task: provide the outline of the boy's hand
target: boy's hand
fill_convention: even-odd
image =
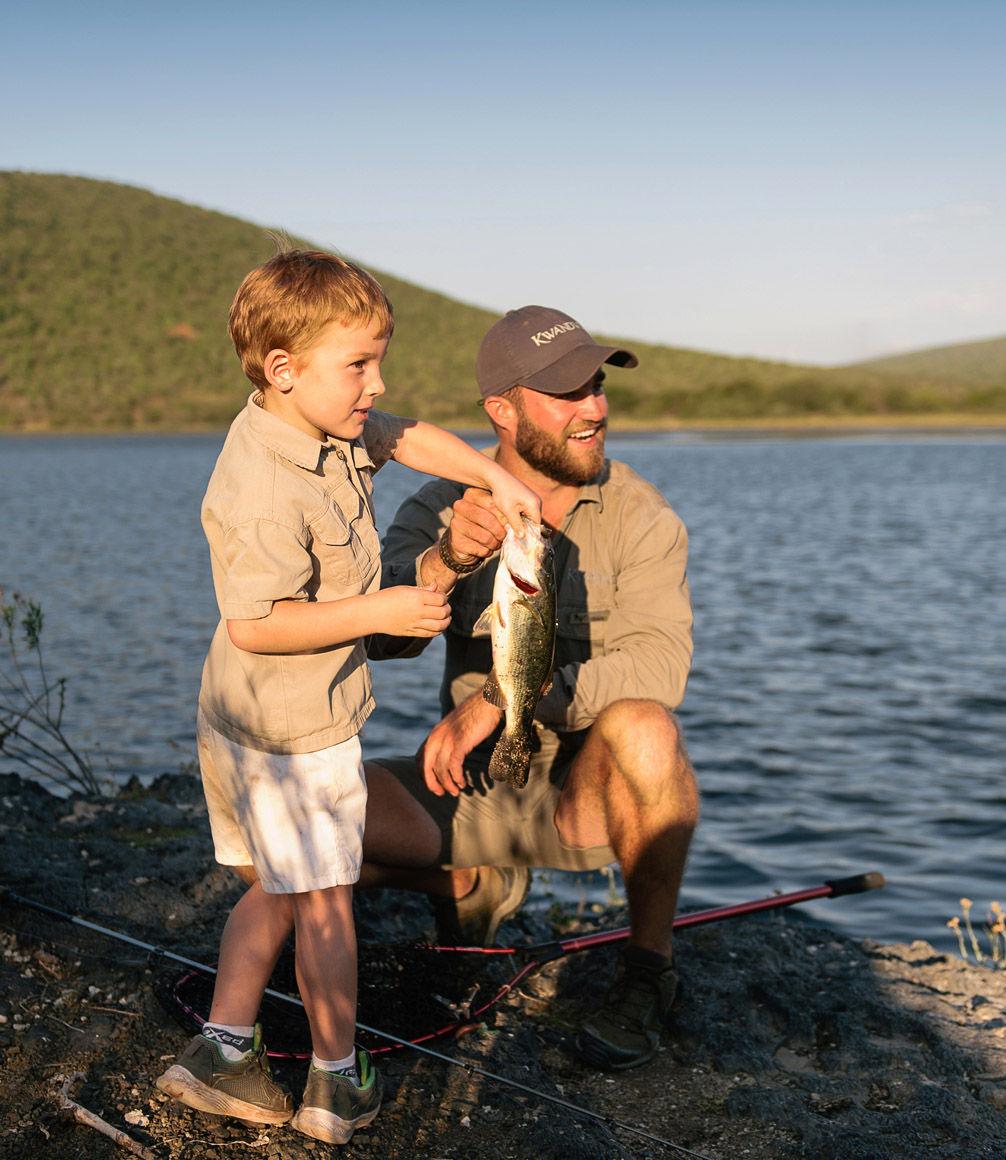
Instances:
[[[526,484],[490,459],[484,467],[486,486],[490,489],[492,501],[498,513],[498,517],[508,523],[518,538],[524,536],[524,515],[530,522],[541,525],[541,498]]]
[[[524,537],[523,516],[536,525],[541,525],[541,498],[525,484],[501,468],[492,478],[492,499],[502,516],[511,527],[518,538]]]
[[[435,583],[422,588],[402,586],[388,588],[372,594],[371,598],[381,602],[381,632],[394,636],[431,638],[443,632],[452,620],[447,596],[437,591]]]

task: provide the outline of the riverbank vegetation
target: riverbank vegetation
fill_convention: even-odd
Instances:
[[[0,432],[220,429],[228,424],[249,391],[226,335],[226,311],[243,274],[269,257],[274,247],[267,228],[122,185],[69,176],[0,171]],[[1006,423],[1006,337],[832,369],[716,355],[628,340],[641,359],[638,370],[611,372],[607,386],[617,426],[791,425],[869,422],[971,424]],[[396,334],[386,366],[390,409],[458,428],[483,426],[472,379],[479,340],[496,315],[374,270],[396,307]],[[337,237],[309,243],[335,249]],[[347,255],[366,264],[366,255]]]

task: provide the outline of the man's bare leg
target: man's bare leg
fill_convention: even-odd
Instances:
[[[625,884],[632,931],[629,944],[670,957],[672,926],[690,841],[699,816],[699,797],[695,778],[674,715],[658,702],[629,700],[612,703],[597,718],[572,766],[556,811],[556,825],[564,842],[581,848],[609,843],[618,859]]]
[[[358,886],[403,889],[450,898],[462,898],[471,891],[477,881],[478,867],[444,871],[435,864],[441,853],[441,835],[435,822],[423,807],[391,773],[376,763],[367,762],[365,766],[368,789],[368,799],[364,839],[364,862]]]

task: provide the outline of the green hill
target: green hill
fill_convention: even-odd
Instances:
[[[861,371],[878,371],[883,373],[927,379],[958,382],[962,386],[978,388],[1001,388],[1006,379],[1006,337],[933,348],[863,362],[846,369]]]
[[[91,430],[187,430],[224,427],[241,406],[248,390],[226,333],[226,313],[241,277],[272,254],[273,242],[262,227],[126,186],[77,177],[0,171],[0,431]],[[609,382],[615,417],[624,423],[776,422],[873,416],[1006,414],[1006,375],[978,380],[936,360],[900,367],[875,363],[835,370],[734,358],[628,341],[641,357],[638,371],[612,373]],[[396,334],[386,366],[389,408],[449,425],[473,427],[485,423],[474,401],[473,369],[478,342],[495,315],[373,270],[396,306]]]

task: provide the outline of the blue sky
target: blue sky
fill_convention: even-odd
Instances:
[[[128,183],[295,234],[458,299],[501,311],[531,302],[558,306],[594,330],[704,350],[825,364],[1006,334],[1006,5],[996,2],[726,0],[600,3],[323,3],[57,2],[38,0],[6,11],[0,91],[0,168],[81,174]]]

